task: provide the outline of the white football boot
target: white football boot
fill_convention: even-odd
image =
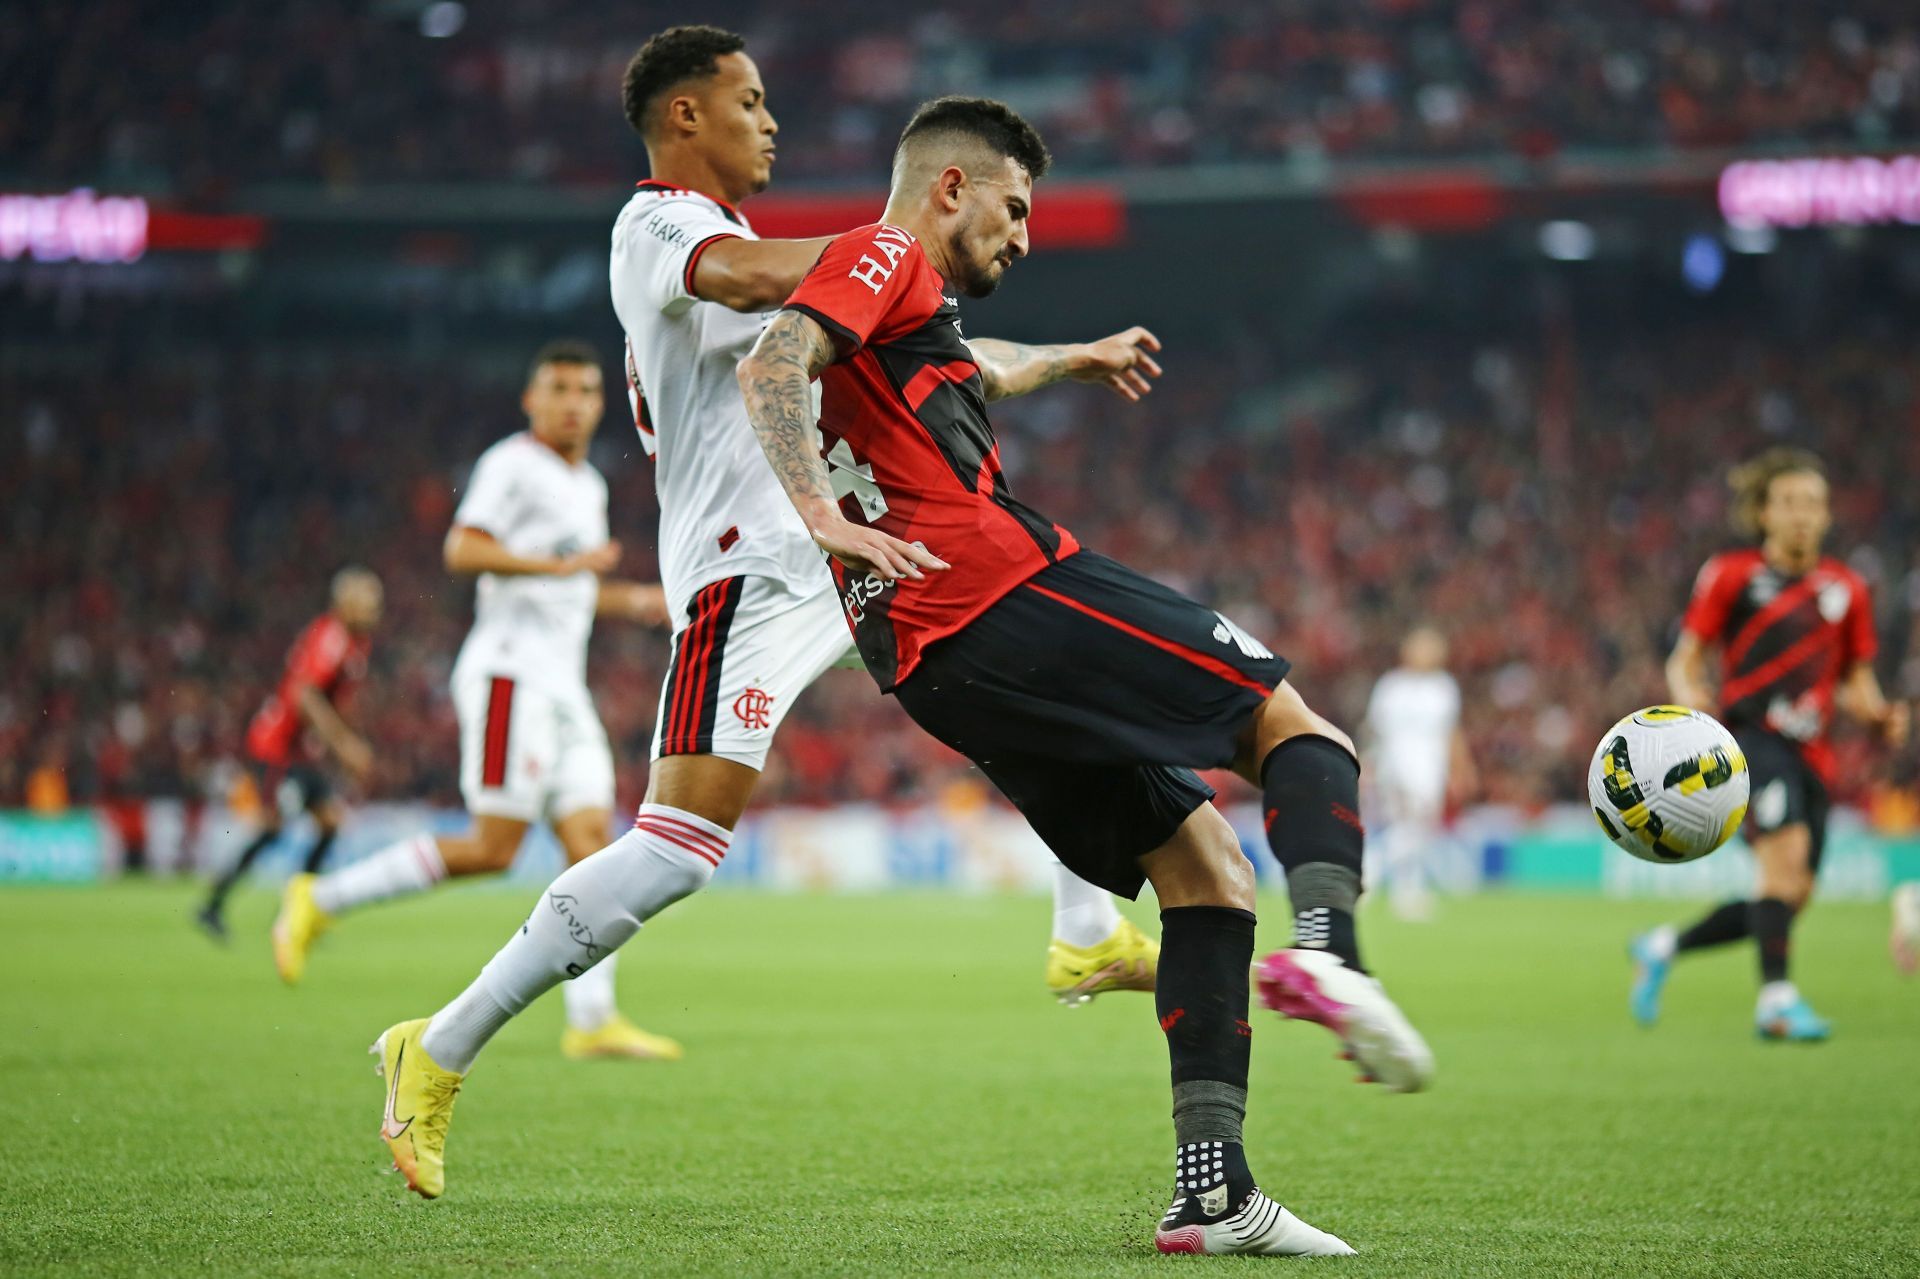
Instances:
[[[1336,1033],[1368,1082],[1377,1082],[1391,1092],[1416,1092],[1432,1085],[1435,1062],[1430,1048],[1375,978],[1348,968],[1340,958],[1324,950],[1298,948],[1274,952],[1255,964],[1254,977],[1263,1005],[1283,1016],[1317,1023]]]

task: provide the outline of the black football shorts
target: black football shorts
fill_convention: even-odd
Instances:
[[[1756,727],[1742,727],[1732,730],[1748,763],[1751,790],[1746,825],[1748,839],[1800,824],[1807,825],[1810,838],[1810,868],[1818,871],[1824,852],[1830,803],[1827,787],[1792,741],[1770,730]]]
[[[972,760],[1021,812],[1062,862],[1089,881],[1132,899],[1145,881],[1137,859],[1163,844],[1214,791],[1191,770],[1230,765],[1255,712],[1284,678],[1290,666],[1221,614],[1103,556],[1084,550],[1042,569],[958,632],[929,644],[916,668],[894,691],[902,706],[927,732]]]

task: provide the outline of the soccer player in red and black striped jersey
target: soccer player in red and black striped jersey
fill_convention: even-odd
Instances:
[[[306,873],[318,871],[336,834],[343,813],[323,763],[331,758],[359,780],[371,769],[372,754],[365,740],[348,725],[340,710],[365,672],[372,634],[382,611],[383,594],[380,579],[368,569],[348,568],[337,573],[332,582],[331,607],[305,627],[291,648],[279,683],[250,723],[244,747],[258,793],[262,826],[235,863],[218,878],[196,919],[214,937],[225,940],[224,904],[231,891],[260,853],[282,834],[283,815],[304,810],[313,817],[319,837],[303,859]]]
[[[1800,449],[1772,449],[1733,473],[1736,525],[1761,545],[1714,555],[1701,570],[1667,673],[1674,702],[1715,707],[1747,756],[1752,788],[1746,831],[1759,869],[1754,900],[1727,902],[1682,931],[1663,926],[1634,941],[1638,972],[1631,1003],[1636,1018],[1649,1025],[1657,1018],[1661,990],[1673,956],[1752,937],[1758,944],[1761,982],[1755,1025],[1765,1039],[1821,1040],[1830,1030],[1788,979],[1791,922],[1810,900],[1822,856],[1835,763],[1828,730],[1836,706],[1872,727],[1892,746],[1905,742],[1909,708],[1884,697],[1872,666],[1876,648],[1871,598],[1866,583],[1846,565],[1820,551],[1831,522],[1827,482],[1820,460]],[[1707,678],[1708,653],[1721,652],[1717,698]]]
[[[956,294],[985,297],[1029,246],[1026,219],[1049,156],[1034,129],[1003,103],[951,97],[923,105],[901,135],[884,219],[835,239],[737,369],[751,425],[814,542],[833,556],[844,609],[869,672],[922,727],[975,762],[1074,873],[1130,898],[1151,881],[1163,912],[1156,1005],[1172,1059],[1177,1170],[1175,1198],[1155,1237],[1163,1252],[1348,1253],[1346,1244],[1295,1219],[1254,1185],[1241,1143],[1250,1041],[1247,1018],[1254,924],[1252,871],[1194,768],[1231,766],[1265,791],[1269,840],[1288,876],[1296,913],[1296,947],[1265,960],[1260,982],[1269,1006],[1332,1026],[1370,1073],[1399,1090],[1424,1086],[1432,1065],[1426,1046],[1360,964],[1352,914],[1361,884],[1357,765],[1350,740],[1284,682],[1289,665],[1224,616],[1080,545],[1071,533],[1012,496],[985,405],[1073,377],[1143,392],[1158,372],[1152,335],[1132,329],[1120,354],[963,339]],[[817,437],[810,382],[821,387]]]

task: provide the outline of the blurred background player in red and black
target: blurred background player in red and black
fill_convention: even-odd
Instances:
[[[1756,1012],[1757,1033],[1767,1039],[1823,1040],[1830,1030],[1789,981],[1789,935],[1794,918],[1809,903],[1825,848],[1836,764],[1829,732],[1835,707],[1870,727],[1890,746],[1903,746],[1909,728],[1909,706],[1885,697],[1872,665],[1877,648],[1870,588],[1857,572],[1821,550],[1832,520],[1825,467],[1811,452],[1785,447],[1769,450],[1733,472],[1735,528],[1761,545],[1714,555],[1702,568],[1667,672],[1672,698],[1681,705],[1715,709],[1740,742],[1752,778],[1747,827],[1759,874],[1753,901],[1727,901],[1683,931],[1661,927],[1634,942],[1640,972],[1631,999],[1636,1018],[1649,1025],[1657,1018],[1661,987],[1673,956],[1752,937],[1758,946],[1762,986]],[[1707,675],[1708,653],[1717,647],[1722,655],[1717,697]]]
[[[233,865],[219,876],[196,919],[215,938],[226,939],[224,908],[227,897],[257,857],[282,834],[284,820],[304,811],[312,816],[318,835],[304,857],[304,873],[318,873],[344,816],[327,765],[335,764],[361,783],[370,775],[374,756],[366,740],[348,724],[342,713],[356,685],[365,677],[372,633],[383,612],[383,589],[379,577],[365,568],[347,567],[333,577],[330,608],[304,627],[289,652],[280,682],[249,724],[245,744],[249,771],[257,793],[261,827]]]

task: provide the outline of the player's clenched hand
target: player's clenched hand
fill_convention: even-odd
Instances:
[[[564,557],[559,562],[559,575],[566,576],[581,572],[604,574],[616,567],[622,555],[622,548],[618,540],[610,540],[602,545]]]
[[[627,617],[646,626],[663,627],[670,625],[671,615],[663,585],[656,583],[631,583],[628,588],[625,601]]]
[[[887,581],[924,578],[923,570],[944,571],[950,566],[917,543],[909,543],[880,531],[842,519],[817,525],[812,532],[816,543],[836,559],[854,571],[874,574]]]
[[[1911,731],[1911,707],[1905,700],[1896,700],[1887,704],[1885,716],[1879,722],[1880,735],[1888,746],[1897,749],[1905,745]]]
[[[1130,401],[1136,402],[1152,390],[1149,378],[1157,378],[1163,371],[1151,354],[1162,350],[1158,338],[1143,327],[1135,326],[1117,334],[1084,345],[1071,375],[1076,381],[1102,383]]]

